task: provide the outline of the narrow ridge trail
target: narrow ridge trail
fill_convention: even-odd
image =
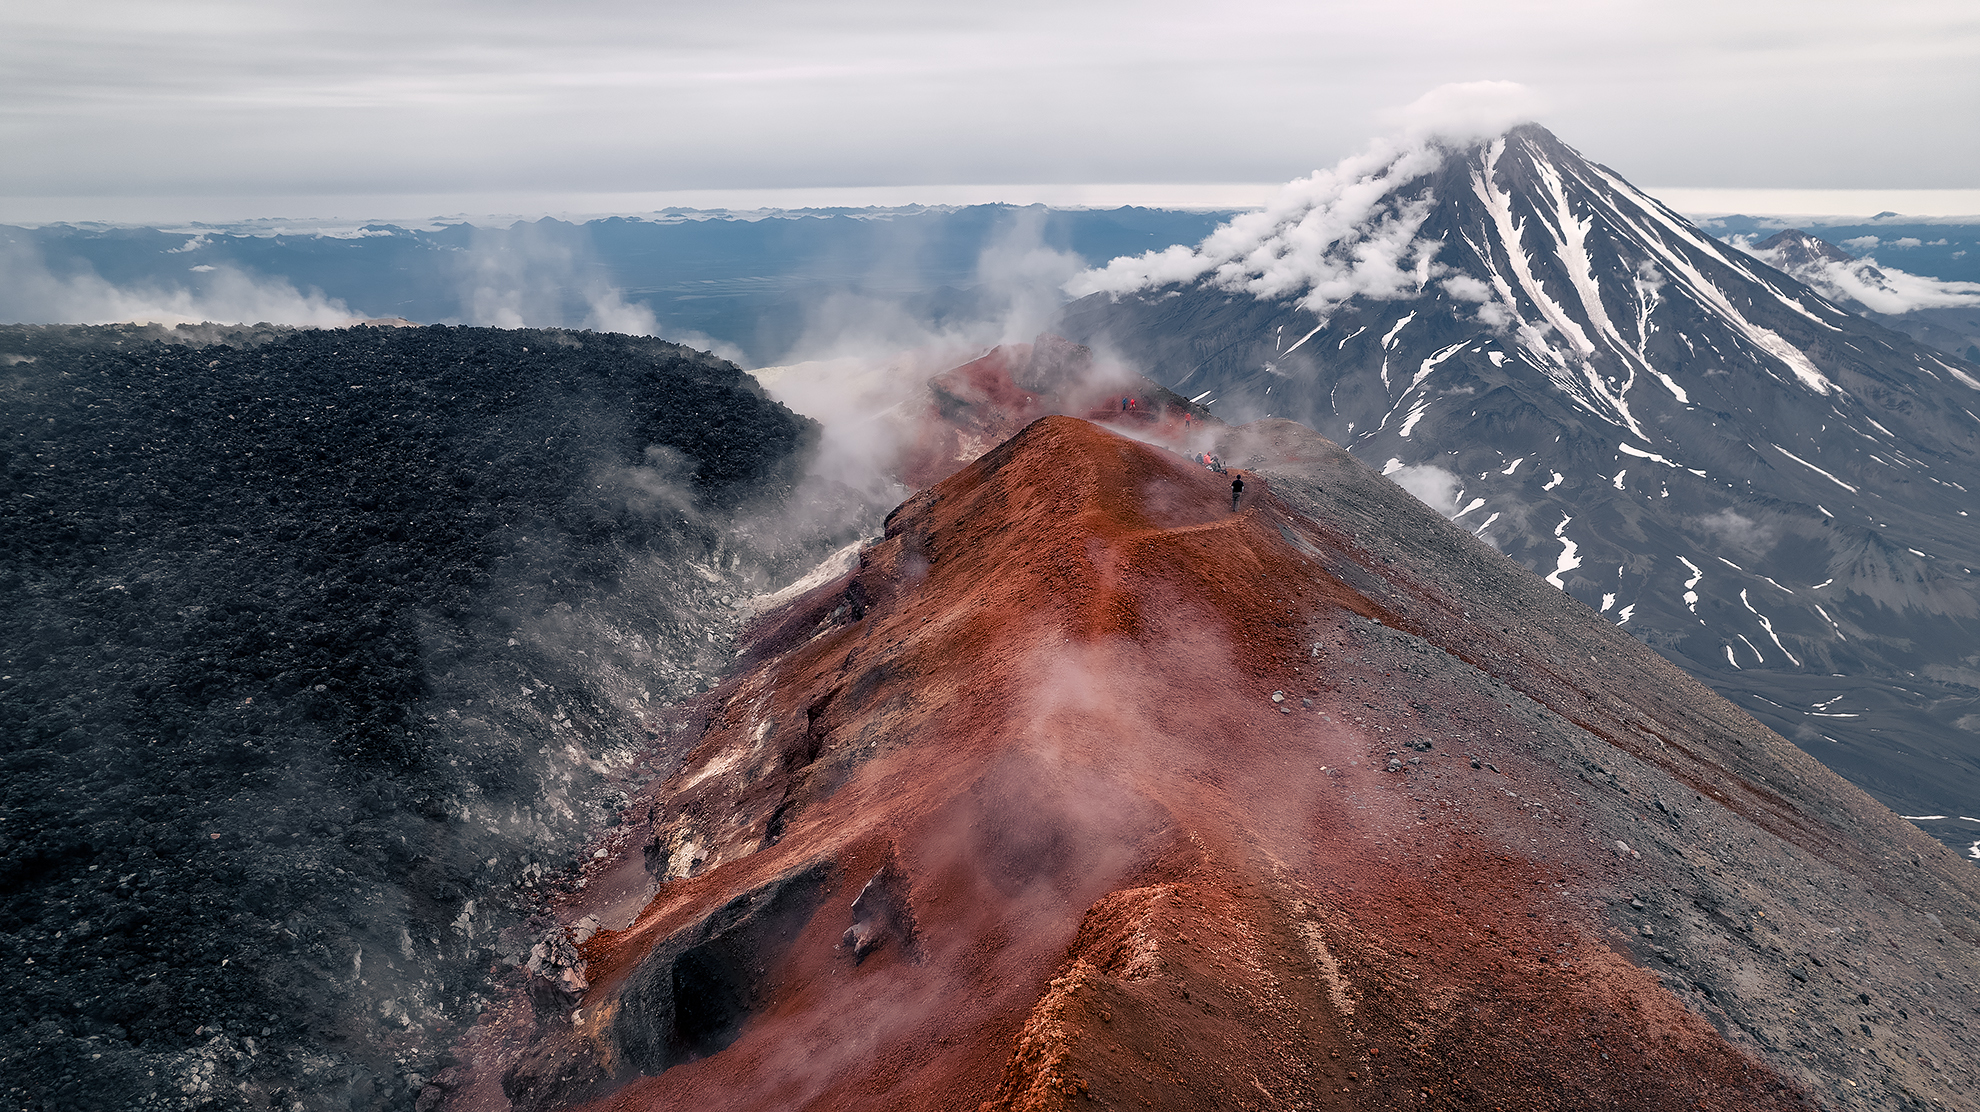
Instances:
[[[1225,477],[1077,418],[1047,416],[900,506],[852,572],[759,618],[735,673],[679,714],[684,734],[561,904],[534,973],[459,1048],[460,1064],[437,1081],[446,1107],[475,1110],[1251,1108],[1765,1109],[1904,1106],[1916,1097],[1963,1100],[1972,1043],[1951,1017],[1971,1008],[1978,892],[1962,863],[1648,651],[1316,437],[1290,444],[1232,514]],[[1905,900],[1861,845],[1908,855]],[[1868,1017],[1902,998],[1906,1019],[1873,1039]],[[1817,854],[1847,827],[1860,839],[1854,853]],[[1777,834],[1759,820],[1767,798],[1786,809]],[[1641,727],[1640,756],[1607,739]],[[1688,759],[1714,797],[1678,779]],[[1831,931],[1847,915],[1860,941]]]

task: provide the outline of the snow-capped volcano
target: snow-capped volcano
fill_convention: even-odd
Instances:
[[[1128,359],[1151,377],[1237,421],[1271,414],[1308,423],[1654,646],[1901,809],[1980,813],[1980,762],[1971,730],[1980,709],[1980,526],[1971,515],[1980,475],[1980,368],[1863,320],[1780,270],[1711,237],[1622,178],[1533,124],[1463,146],[1424,140],[1384,144],[1288,187],[1273,207],[1229,223],[1197,247],[1122,259],[1082,277],[1057,331]]]

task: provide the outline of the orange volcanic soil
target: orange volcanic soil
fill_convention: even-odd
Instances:
[[[1485,548],[1319,438],[1283,424],[1235,431],[1269,466],[1231,513],[1227,477],[1073,417],[1046,417],[898,508],[854,572],[761,618],[733,675],[686,712],[697,739],[600,846],[524,990],[494,1009],[445,1077],[447,1106],[461,1109],[1644,1108],[1958,1107],[1974,1098],[1968,1068],[1979,891],[1968,867],[1596,616]]]

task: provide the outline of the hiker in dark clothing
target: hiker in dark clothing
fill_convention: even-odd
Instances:
[[[1231,485],[1231,508],[1233,512],[1237,512],[1244,485],[1241,474],[1233,478]]]

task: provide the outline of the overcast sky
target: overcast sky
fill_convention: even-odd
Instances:
[[[1396,123],[1392,110],[1447,82],[1507,81],[1525,86],[1542,121],[1570,144],[1645,186],[1980,189],[1980,8],[1975,1],[1546,0],[1167,3],[1063,0],[947,5],[899,0],[698,2],[374,0],[0,0],[0,219],[30,198],[257,198],[257,206],[336,194],[466,196],[568,196],[661,191],[1026,184],[1279,182],[1332,163]]]

